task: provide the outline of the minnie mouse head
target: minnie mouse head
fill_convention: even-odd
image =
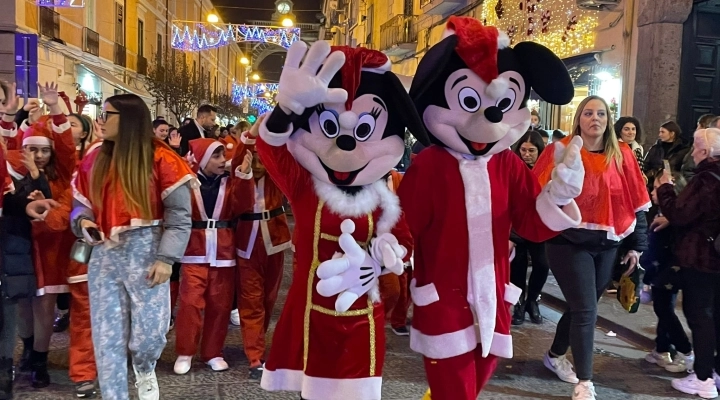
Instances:
[[[566,104],[572,99],[574,92],[572,81],[562,61],[544,46],[531,42],[523,42],[510,49],[509,37],[494,27],[486,27],[471,17],[451,17],[442,41],[428,50],[420,62],[410,90],[410,94],[430,135],[430,141],[461,153],[478,156],[497,153],[509,147],[525,133],[530,124],[530,110],[525,106],[532,89],[546,101],[555,104]]]

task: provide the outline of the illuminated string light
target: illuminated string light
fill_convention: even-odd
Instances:
[[[174,21],[173,26],[172,39],[171,44],[172,48],[184,51],[200,51],[222,47],[237,42],[258,42],[275,44],[287,49],[293,43],[300,40],[301,32],[300,28],[278,28],[239,24],[225,24],[221,25],[208,23]]]
[[[598,25],[598,12],[577,8],[575,0],[544,0],[537,2],[530,2],[523,0],[510,1],[504,0],[502,18],[498,18],[496,7],[501,0],[487,0],[483,3],[481,18],[488,26],[495,26],[506,32],[512,32],[513,42],[532,41],[542,44],[550,49],[561,58],[575,55],[594,48],[596,37],[595,29]],[[526,7],[527,3],[534,3],[535,7],[533,15],[535,23],[531,35],[527,35],[529,13]],[[541,29],[543,18],[548,19],[545,29]],[[574,16],[577,23],[571,23]],[[524,5],[521,10],[520,4]]]
[[[76,8],[80,8],[84,7],[84,0],[36,0],[35,4],[38,6],[49,7],[63,7]]]
[[[258,114],[262,114],[271,111],[275,105],[274,98],[278,91],[278,83],[254,83],[249,85],[241,84],[233,84],[231,95],[231,99],[234,104],[239,105],[243,103],[243,101],[247,99],[250,107],[257,109]]]

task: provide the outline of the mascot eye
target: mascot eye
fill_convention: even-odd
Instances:
[[[320,113],[319,118],[319,123],[321,128],[323,132],[328,138],[332,138],[336,137],[339,133],[339,126],[337,120],[337,115],[333,112],[329,110],[325,110]]]
[[[473,89],[469,87],[464,87],[466,88],[461,89],[458,95],[459,102],[461,107],[468,112],[476,112],[481,107],[481,102],[479,94]]]
[[[362,114],[359,119],[356,128],[355,126],[354,135],[358,141],[364,141],[368,139],[374,131],[376,124],[376,120],[374,116],[370,114]]]
[[[497,107],[500,108],[503,113],[505,113],[509,111],[513,106],[516,100],[516,94],[515,92],[512,88],[506,95],[506,96],[500,99],[497,103]]]

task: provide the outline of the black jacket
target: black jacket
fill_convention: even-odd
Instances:
[[[644,172],[648,179],[648,190],[652,191],[655,178],[664,167],[664,160],[668,160],[671,168],[672,172],[681,172],[684,158],[690,150],[690,146],[681,138],[679,138],[671,144],[665,144],[659,140],[650,149],[645,156],[644,165]]]
[[[189,141],[203,137],[197,126],[194,120],[193,121],[184,126],[180,127],[178,131],[181,136],[181,141],[179,153],[182,157],[186,156],[189,151]]]

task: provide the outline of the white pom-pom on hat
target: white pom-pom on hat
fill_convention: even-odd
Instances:
[[[229,149],[233,149],[234,145],[232,143],[228,143],[227,145],[226,143],[226,148]]]
[[[494,99],[497,99],[504,94],[505,94],[509,87],[509,82],[506,78],[502,77],[498,77],[491,82],[485,90],[485,94]]]
[[[510,46],[510,39],[508,35],[505,32],[498,29],[498,49],[501,49],[506,48]]]

